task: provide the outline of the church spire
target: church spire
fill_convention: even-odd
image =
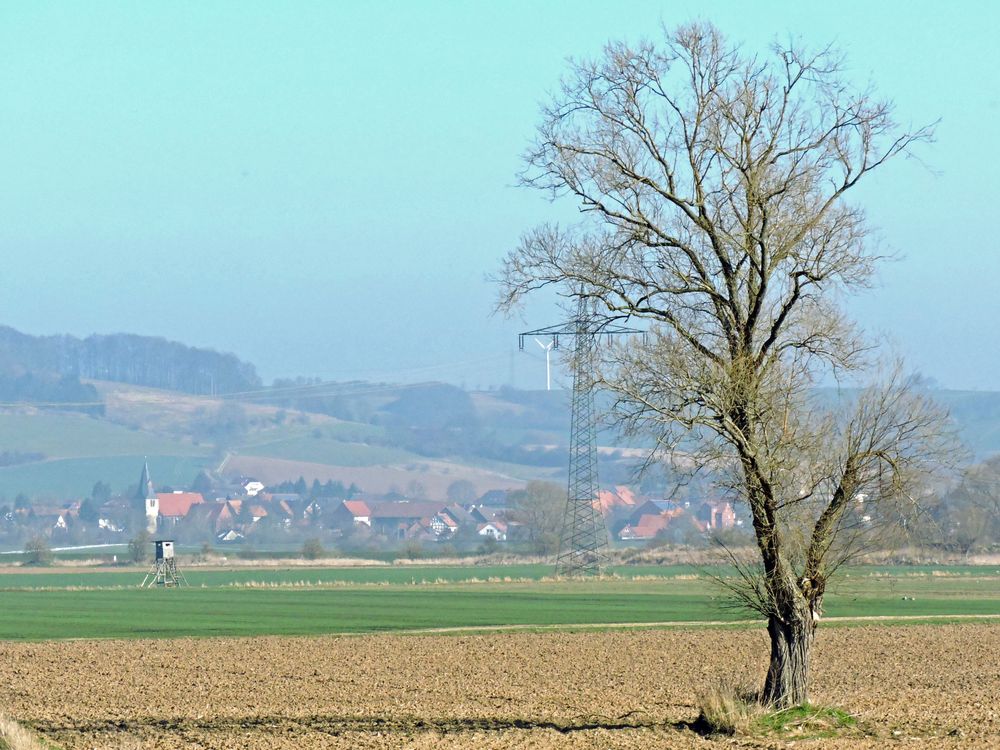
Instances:
[[[140,479],[137,494],[137,499],[144,500],[156,497],[154,486],[151,479],[147,460],[144,460],[144,465]]]

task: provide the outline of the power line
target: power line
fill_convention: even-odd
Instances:
[[[523,351],[526,338],[540,336],[551,338],[551,348],[558,348],[560,335],[574,340],[573,372],[567,501],[556,564],[556,575],[597,575],[606,564],[608,537],[604,519],[598,509],[598,485],[594,381],[595,353],[599,337],[641,333],[636,329],[626,328],[601,319],[594,312],[585,296],[579,296],[577,317],[567,323],[526,332],[519,334],[519,346]]]
[[[172,400],[201,399],[215,401],[249,401],[298,396],[358,396],[422,388],[440,384],[440,381],[425,380],[417,383],[394,384],[390,383],[367,385],[361,388],[351,386],[355,381],[331,381],[305,383],[288,386],[259,388],[213,395],[184,393],[174,396]],[[67,402],[35,401],[0,402],[0,408],[76,408],[105,406],[108,400]],[[396,371],[414,373],[456,368],[469,364],[481,364],[505,359],[507,355],[490,355],[492,356]]]

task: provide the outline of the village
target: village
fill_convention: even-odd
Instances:
[[[1000,140],[1000,3],[606,2],[7,2],[2,7],[4,304],[0,313],[0,750],[465,750],[874,750],[1000,750],[1000,328],[994,143]]]
[[[141,535],[176,539],[182,545],[252,546],[261,548],[313,538],[343,548],[374,546],[389,549],[407,544],[440,545],[469,548],[478,544],[507,545],[518,552],[558,532],[565,500],[552,504],[548,515],[537,513],[538,499],[530,493],[540,485],[558,498],[556,485],[531,482],[526,490],[492,489],[474,498],[470,493],[454,493],[445,501],[392,493],[372,495],[355,486],[345,487],[338,482],[308,484],[302,479],[270,487],[253,478],[237,477],[216,486],[187,489],[157,488],[145,463],[135,493],[111,496],[96,504],[92,498],[49,504],[15,503],[15,507],[0,507],[0,532],[8,541],[42,536],[53,546],[124,542]],[[612,542],[624,545],[665,542],[693,544],[711,534],[738,529],[744,524],[727,501],[678,501],[639,494],[623,485],[601,489],[594,508],[603,518]]]

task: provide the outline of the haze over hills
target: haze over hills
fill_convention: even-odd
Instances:
[[[97,480],[103,480],[121,492],[136,481],[143,459],[148,456],[159,486],[186,487],[202,469],[254,476],[270,483],[299,478],[353,482],[371,492],[419,490],[442,496],[450,482],[466,478],[483,491],[496,487],[519,486],[526,478],[547,473],[539,468],[443,454],[439,451],[416,452],[395,436],[393,425],[345,420],[325,414],[245,401],[209,397],[100,381],[88,381],[101,397],[105,411],[97,416],[26,406],[5,409],[0,415],[0,442],[10,465],[0,467],[0,494],[12,499],[17,494],[52,497],[85,495]],[[358,408],[368,408],[368,394],[363,404],[359,396]]]
[[[235,357],[156,338],[125,334],[78,339],[70,336],[31,337],[0,326],[0,496],[84,497],[98,480],[122,492],[135,481],[144,456],[155,466],[159,484],[185,488],[201,470],[248,475],[273,483],[299,478],[353,482],[368,492],[398,492],[443,498],[450,483],[466,478],[480,490],[518,486],[535,477],[562,481],[566,470],[569,402],[567,391],[525,391],[508,388],[476,393],[443,382],[402,385],[362,382],[331,383],[299,378],[263,386],[253,365]],[[937,390],[933,395],[949,410],[972,455],[979,459],[1000,451],[1000,393]],[[601,479],[607,484],[631,480],[636,454],[611,431],[601,432]]]
[[[228,355],[151,337],[121,334],[80,339],[69,336],[34,337],[0,327],[0,487],[0,496],[84,496],[99,479],[122,491],[136,478],[136,467],[148,455],[156,467],[160,484],[186,487],[202,469],[258,476],[271,483],[299,477],[353,481],[370,492],[411,491],[440,497],[455,480],[467,479],[480,489],[520,486],[526,479],[560,473],[565,463],[557,447],[566,398],[559,392],[506,399],[436,383],[402,386],[366,383],[324,383],[306,379],[280,381],[263,388],[253,365]]]
[[[104,380],[164,388],[188,393],[217,394],[260,388],[261,381],[253,365],[239,360],[235,355],[191,347],[161,338],[131,334],[92,335],[82,339],[70,335],[32,336],[6,326],[0,326],[0,375],[9,378],[34,378],[40,381],[55,378],[71,381],[78,379]]]

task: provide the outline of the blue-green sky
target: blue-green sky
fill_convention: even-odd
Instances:
[[[890,337],[912,365],[948,387],[1000,389],[1000,255],[996,229],[1000,132],[1000,6],[992,2],[398,2],[9,2],[0,4],[0,236],[3,288],[0,322],[33,333],[137,332],[225,350],[255,362],[266,379],[285,375],[402,380],[445,378],[471,386],[508,383],[544,387],[541,352],[511,356],[521,321],[490,317],[495,292],[484,279],[526,228],[555,216],[543,196],[512,186],[545,93],[555,86],[569,56],[593,56],[609,38],[635,39],[700,16],[753,48],[793,33],[811,44],[837,43],[847,54],[852,75],[895,100],[900,120],[921,124],[941,118],[937,142],[921,150],[924,163],[899,161],[859,192],[886,245],[903,257],[882,269],[880,289],[850,305],[867,328]],[[541,303],[529,312],[532,327],[556,322],[559,312]]]

